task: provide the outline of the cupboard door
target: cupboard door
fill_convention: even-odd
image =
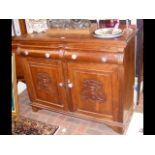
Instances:
[[[64,92],[63,85],[62,86],[64,80],[63,79],[62,69],[62,65],[60,61],[51,60],[47,60],[40,58],[28,58],[24,61],[26,61],[25,65],[26,69],[26,74],[25,72],[28,87],[29,91],[29,95],[33,102],[32,101],[32,105],[35,101],[35,104],[39,103],[40,104],[44,104],[42,105],[53,107],[53,108],[64,109],[64,95],[63,97]]]
[[[100,64],[84,63],[79,63],[69,62],[68,65],[68,78],[69,78],[68,82],[68,87],[70,91],[72,98],[72,105],[71,110],[80,114],[84,114],[95,117],[100,118],[106,118],[112,120],[113,120],[117,119],[118,115],[119,103],[119,85],[118,72],[117,65]]]

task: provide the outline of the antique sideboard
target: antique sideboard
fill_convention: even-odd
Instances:
[[[134,27],[132,27],[132,31],[124,33],[124,35],[118,38],[110,39],[100,39],[96,38],[91,35],[57,35],[51,36],[45,33],[28,35],[26,34],[19,37],[14,37],[12,41],[12,50],[16,53],[17,73],[17,77],[24,77],[26,82],[29,96],[32,108],[35,111],[42,109],[46,109],[75,117],[96,121],[107,124],[109,126],[114,130],[122,134],[126,131],[133,111],[134,72],[135,58],[135,39],[136,31]]]

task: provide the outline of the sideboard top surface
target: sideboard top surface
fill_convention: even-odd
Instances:
[[[121,49],[125,48],[130,40],[136,35],[136,30],[135,26],[131,26],[131,30],[129,33],[125,32],[121,37],[109,39],[104,39],[96,38],[91,34],[77,34],[75,35],[71,34],[51,35],[53,36],[46,34],[48,33],[30,34],[26,34],[21,36],[15,37],[13,37],[12,41],[12,45],[26,45],[45,46],[43,47],[47,46],[50,47],[51,44],[58,44],[60,48],[61,47],[65,49],[72,48],[74,48],[80,46],[86,47],[87,49],[92,48],[96,48],[102,49],[109,46],[110,47],[114,47],[118,49],[120,48]],[[113,49],[115,52],[116,50],[113,48]],[[121,52],[124,50],[120,51]],[[122,28],[123,30],[123,27]]]

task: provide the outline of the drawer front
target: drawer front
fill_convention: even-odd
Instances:
[[[31,49],[26,48],[22,48],[18,47],[17,50],[16,54],[19,55],[27,57],[36,57],[40,58],[53,59],[61,59],[59,58],[63,57],[64,51],[60,49],[46,49],[48,48],[42,49],[37,49],[33,48],[35,49],[31,48]]]
[[[85,51],[75,50],[77,51],[69,50],[63,50],[63,48],[57,49],[46,49],[48,48],[42,49],[37,49],[33,48],[29,49],[25,48],[21,47],[23,48],[17,48],[17,55],[25,56],[26,57],[30,56],[31,57],[37,57],[51,59],[60,59],[64,58],[65,60],[72,61],[77,61],[90,62],[105,63],[122,64],[123,62],[124,55],[123,53],[119,53],[115,52],[116,53],[93,51]]]
[[[90,51],[67,51],[69,50],[65,51],[65,59],[72,61],[76,61],[91,62],[106,63],[123,63],[123,53],[112,53],[106,52]]]

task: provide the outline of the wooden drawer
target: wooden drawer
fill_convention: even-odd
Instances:
[[[49,59],[59,59],[63,56],[64,52],[64,51],[60,49],[61,50],[55,49],[37,49],[33,48],[35,49],[31,48],[32,49],[24,48],[18,48],[17,53],[17,55],[19,55],[27,57],[29,56],[30,57],[46,58]]]
[[[123,53],[111,53],[107,52],[91,51],[71,51],[67,50],[66,52],[65,50],[65,59],[73,61],[77,61],[90,62],[107,63],[122,63],[123,61]]]
[[[91,35],[60,35],[50,36],[44,33],[14,37],[12,43],[12,47],[16,52],[16,47],[19,47],[16,53],[20,58],[25,80],[26,80],[28,92],[33,110],[45,109],[66,114],[72,116],[87,119],[104,123],[111,127],[117,132],[122,133],[126,130],[130,120],[133,109],[133,84],[134,80],[135,38],[136,31],[134,29],[129,34],[124,33],[121,37],[110,39],[102,39],[96,38]]]

